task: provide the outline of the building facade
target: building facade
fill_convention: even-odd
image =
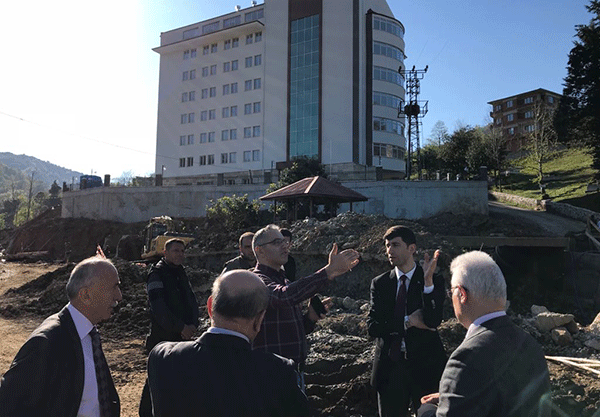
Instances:
[[[506,139],[508,152],[517,152],[526,147],[528,134],[536,129],[536,124],[537,114],[541,111],[547,111],[552,112],[557,108],[561,95],[541,88],[535,90],[504,98],[488,102],[492,107],[490,114],[495,128],[501,129],[502,134]]]
[[[397,114],[404,101],[404,79],[399,71],[404,69],[404,26],[393,15],[385,0],[340,0],[333,2],[321,0],[267,0],[266,2],[187,26],[162,33],[160,46],[154,49],[160,56],[156,174],[162,176],[165,184],[234,184],[271,182],[275,180],[279,168],[287,167],[293,158],[301,156],[315,157],[340,179],[356,179],[377,173],[386,178],[403,178],[405,169],[405,120]]]

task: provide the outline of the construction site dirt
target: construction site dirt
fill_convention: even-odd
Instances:
[[[377,416],[376,394],[369,382],[374,349],[366,327],[370,279],[389,268],[384,252],[383,233],[390,225],[404,224],[416,232],[419,249],[416,257],[422,260],[424,252],[441,249],[440,272],[449,281],[448,267],[452,258],[466,249],[455,245],[449,236],[549,236],[548,232],[533,224],[498,214],[461,216],[446,214],[418,222],[399,221],[381,217],[346,213],[326,221],[306,220],[282,224],[292,230],[294,239],[291,251],[296,259],[299,275],[308,274],[325,265],[328,251],[335,241],[342,248],[353,248],[361,252],[362,262],[350,272],[338,278],[321,292],[323,296],[332,296],[334,303],[328,315],[309,336],[310,352],[306,368],[307,393],[314,416]],[[46,317],[60,310],[67,302],[65,284],[75,262],[95,253],[96,245],[118,240],[115,236],[139,234],[144,226],[78,219],[47,218],[26,225],[19,230],[0,233],[0,245],[13,251],[44,251],[52,259],[33,263],[3,261],[0,265],[0,336],[3,341],[0,351],[0,373],[5,372],[17,351],[32,330]],[[582,302],[565,283],[565,267],[557,268],[554,277],[548,269],[515,267],[506,275],[510,298],[509,316],[515,323],[533,335],[543,347],[546,355],[573,358],[600,359],[599,352],[587,342],[593,331],[590,325],[598,311],[592,296]],[[149,266],[145,263],[112,258],[120,276],[123,299],[112,319],[100,325],[105,352],[121,399],[123,416],[135,416],[146,374],[145,338],[149,325],[145,281]],[[198,335],[210,325],[205,306],[214,280],[225,261],[236,254],[237,239],[243,230],[225,231],[203,219],[180,220],[182,230],[197,236],[188,250],[188,275],[201,308],[201,324]],[[600,407],[600,378],[592,371],[549,360],[553,401],[556,416],[593,416]],[[542,305],[552,312],[574,314],[578,327],[569,345],[558,345],[549,334],[536,328],[531,305]],[[455,320],[450,301],[445,305],[445,318],[439,330],[448,355],[461,343],[466,330]],[[496,248],[481,248],[497,256]],[[109,246],[108,257],[114,256]]]

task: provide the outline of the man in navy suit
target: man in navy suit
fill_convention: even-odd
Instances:
[[[210,416],[281,417],[308,416],[307,399],[298,385],[298,378],[293,361],[267,352],[251,349],[251,343],[259,331],[268,305],[270,294],[266,286],[255,273],[244,270],[233,270],[222,275],[215,280],[207,305],[212,325],[201,337],[194,341],[161,343],[151,351],[148,361],[148,374],[154,417]]]
[[[437,389],[446,358],[442,342],[435,328],[441,323],[443,303],[445,298],[444,282],[442,276],[434,276],[439,250],[431,260],[426,253],[423,268],[414,261],[414,254],[416,250],[416,238],[411,230],[402,226],[393,226],[384,235],[387,256],[394,269],[372,279],[370,310],[367,323],[369,334],[376,339],[376,347],[371,382],[377,390],[379,417],[406,417],[411,400],[415,411],[420,404],[420,398],[431,391]]]
[[[438,393],[426,396],[421,400],[424,404],[419,410],[419,416],[430,417],[466,417],[470,416],[485,417],[531,417],[550,414],[545,409],[544,398],[550,389],[549,374],[543,351],[533,337],[512,323],[505,313],[506,297],[506,284],[501,270],[489,255],[483,252],[474,251],[458,256],[451,264],[452,277],[450,290],[454,309],[458,321],[468,330],[464,340],[449,358],[441,380]]]
[[[120,413],[120,402],[101,348],[95,325],[111,317],[114,308],[122,298],[117,270],[111,262],[101,257],[92,257],[81,262],[73,269],[66,287],[69,303],[60,312],[49,317],[33,332],[17,354],[9,369],[0,381],[0,417],[54,416],[75,417],[79,415],[109,417],[118,417]]]

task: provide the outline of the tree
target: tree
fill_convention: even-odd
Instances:
[[[60,206],[61,204],[61,199],[60,197],[61,187],[57,184],[56,179],[51,186],[49,190],[49,197],[47,201],[46,200],[46,205],[50,208]]]
[[[466,167],[468,167],[467,156],[469,149],[473,144],[476,139],[476,134],[475,129],[469,126],[461,126],[450,135],[445,143],[441,147],[440,156],[442,160],[444,169],[450,171],[453,175],[458,174],[463,174]]]
[[[554,116],[551,108],[545,106],[540,102],[536,102],[533,108],[533,113],[532,124],[528,126],[530,130],[527,134],[527,143],[526,148],[529,154],[526,159],[528,165],[534,169],[537,175],[536,181],[539,185],[543,182],[544,176],[543,165],[551,159],[554,153],[556,146],[556,133],[552,121]]]
[[[565,79],[563,94],[554,120],[559,140],[563,142],[579,142],[588,145],[592,158],[592,167],[596,169],[596,178],[600,180],[600,0],[593,0],[585,7],[593,16],[589,24],[576,26],[578,40],[574,41],[574,46],[570,52],[567,68],[568,73]]]
[[[506,161],[506,157],[508,152],[506,147],[507,139],[502,133],[501,129],[493,124],[490,124],[483,129],[483,134],[487,158],[487,163],[488,171],[493,172],[494,176],[498,179],[500,173],[503,169]]]
[[[224,226],[226,229],[231,231],[245,228],[259,224],[259,218],[260,202],[257,200],[248,201],[248,195],[238,196],[234,195],[230,196],[225,196],[215,200],[210,200],[210,204],[206,210],[208,219],[217,224]]]
[[[449,135],[447,127],[443,121],[437,121],[434,125],[432,129],[431,134],[429,138],[429,142],[438,146],[440,146],[448,139]]]

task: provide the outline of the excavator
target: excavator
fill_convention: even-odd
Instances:
[[[173,238],[177,238],[183,241],[186,246],[194,239],[194,235],[187,233],[180,233],[175,231],[175,222],[168,216],[152,217],[149,223],[144,230],[144,247],[141,257],[145,260],[152,260],[160,258],[163,254],[164,248],[164,244],[169,240]]]

